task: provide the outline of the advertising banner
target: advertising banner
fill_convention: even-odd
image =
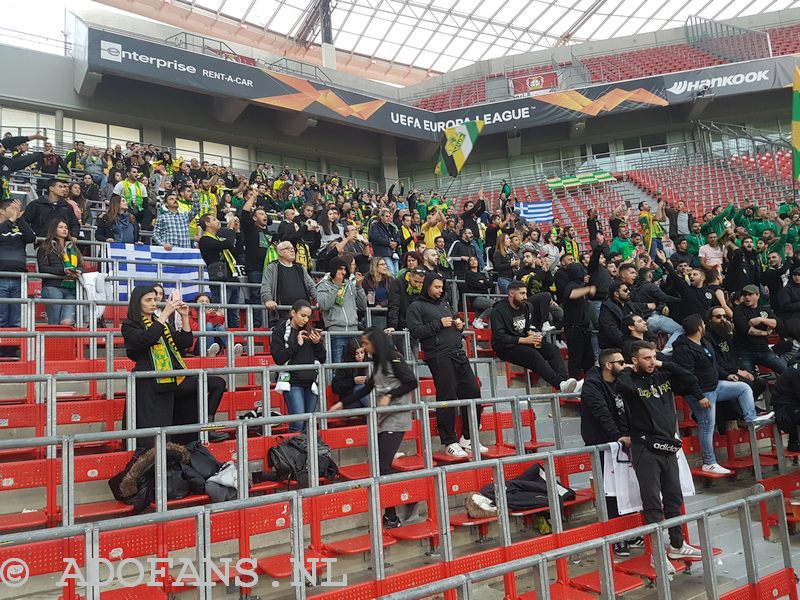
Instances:
[[[304,113],[310,116],[417,140],[440,141],[444,130],[467,121],[483,120],[485,124],[484,135],[563,122],[572,122],[605,115],[694,101],[699,90],[707,89],[721,95],[759,91],[790,85],[796,57],[788,56],[587,87],[539,94],[445,111],[435,112],[343,89],[327,84],[193,52],[104,30],[88,28],[88,71],[118,75],[212,95],[243,99],[277,109]],[[554,73],[545,73],[540,81],[526,78],[525,86],[554,85]]]

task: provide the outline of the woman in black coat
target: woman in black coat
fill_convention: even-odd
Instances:
[[[189,319],[189,308],[179,298],[170,298],[157,316],[156,290],[149,286],[137,286],[131,294],[127,318],[121,326],[127,357],[137,363],[132,371],[178,371],[187,368],[182,357],[194,342]],[[182,377],[136,378],[136,428],[163,427],[174,425],[198,423],[198,395],[199,379],[196,375]],[[224,379],[217,376],[207,376],[208,402],[208,420],[212,421],[226,388]],[[197,439],[197,433],[171,436],[174,443],[186,444]],[[175,312],[181,317],[181,327],[178,332],[168,323]],[[138,447],[148,448],[154,446],[154,438],[138,438]],[[210,432],[209,437],[210,441],[220,441],[229,437],[226,433]]]

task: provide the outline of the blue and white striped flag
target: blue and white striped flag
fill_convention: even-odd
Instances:
[[[176,279],[189,282],[186,284],[181,283],[182,298],[186,301],[192,301],[201,290],[197,282],[199,274],[198,267],[206,267],[198,249],[176,248],[168,252],[161,246],[155,246],[114,243],[109,243],[108,258],[120,261],[115,269],[111,267],[114,276],[123,277],[135,277],[134,285],[162,283],[165,290],[165,296],[169,296],[176,283],[164,281],[161,279]],[[119,281],[119,300],[128,300],[128,289],[127,282]],[[162,265],[160,277],[157,264],[161,262],[180,262],[182,265]],[[135,263],[129,261],[140,261]]]
[[[552,201],[543,201],[541,202],[521,202],[516,204],[516,208],[520,210],[521,216],[530,221],[539,222],[550,222],[554,217]]]

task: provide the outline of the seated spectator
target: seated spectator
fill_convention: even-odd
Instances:
[[[128,210],[127,201],[118,196],[112,196],[107,212],[98,216],[95,235],[98,241],[132,244],[141,244],[140,233],[140,227],[134,216]]]
[[[80,183],[83,195],[89,205],[96,204],[100,204],[101,202],[100,186],[94,182],[91,175],[87,173],[83,177]]]
[[[758,288],[753,285],[747,285],[742,290],[742,302],[733,309],[733,317],[736,347],[739,352],[740,363],[743,369],[752,373],[757,365],[768,367],[780,375],[787,367],[786,361],[772,351],[769,345],[769,337],[778,329],[781,323],[770,307],[759,305],[760,294]]]
[[[331,410],[352,407],[359,403],[363,405],[372,390],[376,391],[376,402],[378,407],[410,404],[413,400],[412,392],[419,385],[413,370],[393,347],[391,340],[385,333],[378,329],[370,328],[365,333],[362,339],[363,346],[371,356],[374,366],[372,374],[362,387],[332,406]],[[392,463],[406,432],[412,430],[412,417],[410,411],[379,414],[377,419],[378,441],[379,475],[386,475],[393,472]],[[394,507],[386,507],[383,517],[383,527],[389,529],[399,527],[400,523]]]
[[[683,322],[685,334],[678,338],[674,344],[673,359],[675,363],[692,373],[697,379],[704,398],[699,398],[690,394],[684,397],[691,407],[698,423],[703,465],[701,470],[718,475],[730,475],[732,472],[718,464],[715,457],[713,442],[716,412],[716,402],[738,401],[746,423],[758,426],[772,417],[773,413],[757,417],[752,390],[746,383],[739,381],[738,375],[732,374],[720,379],[721,372],[712,343],[705,339],[705,325],[700,315],[689,315]]]
[[[283,310],[276,312],[279,306],[293,306],[298,300],[317,301],[317,289],[307,270],[294,262],[295,254],[295,247],[288,241],[280,241],[275,248],[279,259],[269,263],[264,270],[260,294],[261,299],[267,310],[271,311],[270,318],[271,323],[280,319],[285,319],[288,314],[288,310]]]
[[[800,435],[798,435],[798,425],[800,425],[800,364],[796,363],[785,370],[776,380],[771,397],[771,402],[775,412],[776,421],[780,430],[788,433],[788,444],[786,449],[791,452],[800,452]]]
[[[322,333],[311,326],[310,320],[312,312],[311,305],[305,300],[298,300],[293,305],[288,319],[280,319],[272,332],[270,348],[271,353],[277,365],[311,365],[326,362],[325,346],[322,342]],[[289,415],[316,412],[318,403],[317,369],[294,371],[278,376],[278,381],[288,385],[288,390],[282,391]],[[306,431],[306,422],[296,421],[289,425],[289,432]],[[289,380],[284,382],[284,377]]]
[[[489,327],[488,320],[490,313],[495,301],[487,295],[492,292],[493,284],[491,274],[480,269],[480,264],[477,256],[471,256],[467,262],[467,270],[464,275],[465,280],[464,291],[468,294],[481,294],[470,299],[470,310],[478,314],[474,317],[472,324],[474,329],[484,329]]]
[[[329,270],[325,277],[317,284],[317,300],[327,331],[330,335],[331,361],[335,363],[340,363],[350,335],[331,335],[330,332],[347,332],[359,330],[357,311],[366,311],[367,307],[366,295],[363,288],[363,275],[355,270],[355,259],[350,255],[345,255],[341,257],[334,257],[329,263]]]
[[[494,252],[491,259],[494,273],[496,274],[498,290],[500,294],[506,294],[508,290],[508,286],[513,279],[515,269],[519,267],[520,261],[511,251],[511,242],[509,236],[501,232],[498,234]]]
[[[331,385],[333,391],[341,399],[361,390],[368,378],[368,373],[366,368],[337,369]],[[344,354],[342,362],[347,363],[365,363],[368,356],[360,338],[352,338],[349,341]],[[362,406],[369,406],[369,399],[367,395],[362,400]]]
[[[189,307],[175,296],[170,298],[156,317],[156,293],[151,286],[137,286],[131,293],[127,316],[121,327],[127,357],[136,363],[133,371],[179,371],[187,368],[182,356],[194,341],[189,318]],[[196,375],[174,377],[170,376],[158,378],[136,378],[136,429],[199,423],[197,395],[199,379]],[[221,377],[209,375],[207,379],[208,403],[208,420],[212,421],[226,388],[225,380]],[[171,436],[171,442],[186,444],[198,438],[196,433]],[[152,448],[154,443],[154,437],[137,438],[138,448]],[[211,442],[222,441],[230,436],[226,433],[211,431],[208,436]],[[180,317],[181,325],[177,331],[168,322],[176,313]]]
[[[513,281],[509,284],[508,296],[494,305],[491,315],[492,347],[499,358],[537,373],[549,384],[562,393],[580,392],[582,383],[573,378],[569,378],[559,348],[545,339],[534,323],[531,308],[527,301],[527,287],[520,281]]]
[[[212,299],[208,293],[201,293],[194,299],[193,303],[205,305],[202,308],[205,314],[205,331],[226,332],[224,312],[211,306]],[[227,347],[227,336],[211,337],[213,336],[205,336],[197,340],[190,350],[194,353],[198,355],[200,354],[197,348],[198,343],[205,344],[207,356],[212,357],[216,356]],[[200,331],[200,308],[192,308],[190,311],[190,320],[193,331]],[[243,353],[243,345],[237,342],[233,347],[233,353],[236,358],[240,357]]]
[[[69,229],[66,221],[58,219],[50,222],[46,238],[39,247],[37,253],[38,272],[57,276],[57,278],[48,278],[43,280],[41,294],[43,299],[54,300],[75,300],[77,283],[83,270],[83,258],[79,250],[69,238]],[[61,305],[54,303],[48,303],[45,307],[49,325],[73,325],[75,321],[76,305],[72,304]]]
[[[781,316],[786,320],[800,320],[800,267],[794,267],[791,271],[791,275],[790,279],[780,292],[779,304]]]
[[[422,254],[419,251],[413,250],[403,255],[402,260],[402,268],[399,269],[395,277],[400,280],[404,279],[407,272],[415,270],[421,267],[423,262]]]
[[[68,185],[63,181],[56,179],[50,179],[47,183],[47,195],[38,198],[27,205],[23,216],[39,238],[47,236],[52,220],[62,220],[67,224],[69,236],[76,240],[80,237],[80,223],[73,209],[66,200],[69,190]]]

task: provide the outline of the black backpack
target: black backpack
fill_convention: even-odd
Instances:
[[[268,450],[268,459],[269,465],[275,473],[277,480],[282,481],[296,481],[301,489],[309,486],[308,462],[308,440],[305,434],[298,434],[288,438],[278,437],[278,445]],[[318,453],[319,477],[331,480],[338,476],[339,472],[338,466],[332,457],[330,447],[318,437],[317,441]]]

